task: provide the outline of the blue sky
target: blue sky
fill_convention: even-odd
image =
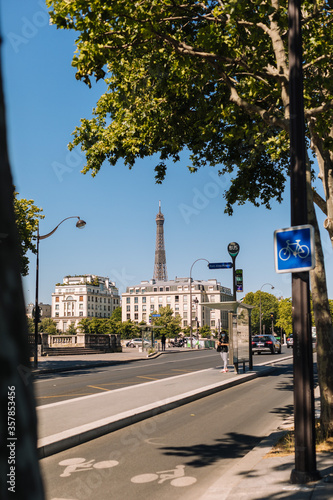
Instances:
[[[237,295],[241,299],[247,292],[259,290],[266,282],[275,286],[274,291],[266,284],[263,291],[286,297],[291,297],[291,278],[289,274],[276,274],[274,265],[273,230],[290,227],[290,206],[288,188],[282,205],[273,202],[271,211],[248,204],[236,208],[232,218],[224,214],[223,190],[228,186],[228,178],[218,178],[215,169],[206,168],[193,175],[187,171],[188,159],[185,151],[179,164],[169,164],[166,180],[161,186],[154,183],[154,158],[139,161],[131,171],[119,163],[115,168],[106,163],[96,178],[80,173],[85,163],[81,151],[68,152],[67,145],[71,139],[71,134],[82,118],[89,118],[97,99],[104,90],[103,82],[93,85],[92,89],[77,81],[71,63],[74,50],[75,35],[50,26],[43,0],[1,0],[3,73],[7,111],[8,141],[12,173],[17,190],[22,198],[33,199],[36,205],[42,208],[45,218],[40,224],[40,234],[46,234],[66,217],[78,215],[88,223],[83,230],[75,229],[75,219],[64,222],[51,237],[40,242],[40,301],[50,303],[54,285],[68,275],[91,273],[110,277],[122,292],[129,286],[153,278],[156,225],[155,220],[160,199],[165,220],[164,225],[168,278],[189,276],[191,266],[196,259],[203,258],[213,262],[229,262],[230,258],[227,251],[227,244],[235,240],[240,246],[240,252],[235,265],[244,272],[244,292]],[[216,278],[223,286],[232,287],[232,274],[230,270],[209,271],[206,262],[200,261],[193,266],[192,276],[196,279]],[[328,238],[323,230],[329,297],[333,299],[333,252]],[[31,256],[30,275],[23,280],[26,302],[33,302],[35,290],[35,257]],[[325,218],[319,213],[320,226]]]

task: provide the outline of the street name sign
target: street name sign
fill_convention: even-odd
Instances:
[[[226,262],[228,263],[209,263],[208,265],[209,269],[229,269],[233,267],[233,264],[230,262]]]
[[[159,317],[162,315],[158,314],[152,314],[151,317]]]
[[[310,225],[304,225],[300,226],[294,226],[289,228],[277,230],[274,233],[274,246],[275,268],[277,273],[288,273],[309,271],[315,267],[314,233],[314,228]]]

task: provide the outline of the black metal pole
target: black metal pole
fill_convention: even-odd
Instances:
[[[293,354],[294,360],[294,412],[295,434],[295,468],[291,473],[291,483],[303,483],[318,479],[319,475],[316,469],[315,436],[312,347],[310,323],[310,307],[309,272],[292,273],[293,334],[294,338]],[[303,88],[302,58],[301,17],[301,0],[289,0],[289,78],[290,100],[290,137],[291,159],[291,225],[294,226],[307,224],[306,164]]]
[[[39,223],[37,226],[37,241],[36,248],[37,246],[36,263],[36,278],[35,301],[35,306],[34,325],[35,329],[34,330],[34,368],[36,369],[38,366],[38,326],[39,316],[38,293],[39,271],[39,239],[40,241],[39,234]]]
[[[236,301],[236,256],[232,256],[233,272],[233,301]]]

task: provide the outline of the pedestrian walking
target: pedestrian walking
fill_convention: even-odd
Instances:
[[[164,333],[163,332],[161,339],[162,347],[162,351],[165,351],[166,341],[166,337]]]
[[[222,331],[221,336],[218,343],[218,350],[220,353],[223,363],[223,369],[220,371],[224,373],[228,372],[227,364],[228,358],[228,353],[229,339],[227,333],[224,331]]]

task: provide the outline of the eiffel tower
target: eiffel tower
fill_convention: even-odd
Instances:
[[[157,224],[156,233],[155,261],[154,268],[154,273],[153,278],[157,281],[168,281],[167,273],[166,260],[164,240],[164,231],[163,227],[164,223],[164,217],[161,211],[161,203],[159,200],[159,211],[156,217],[156,226]]]

